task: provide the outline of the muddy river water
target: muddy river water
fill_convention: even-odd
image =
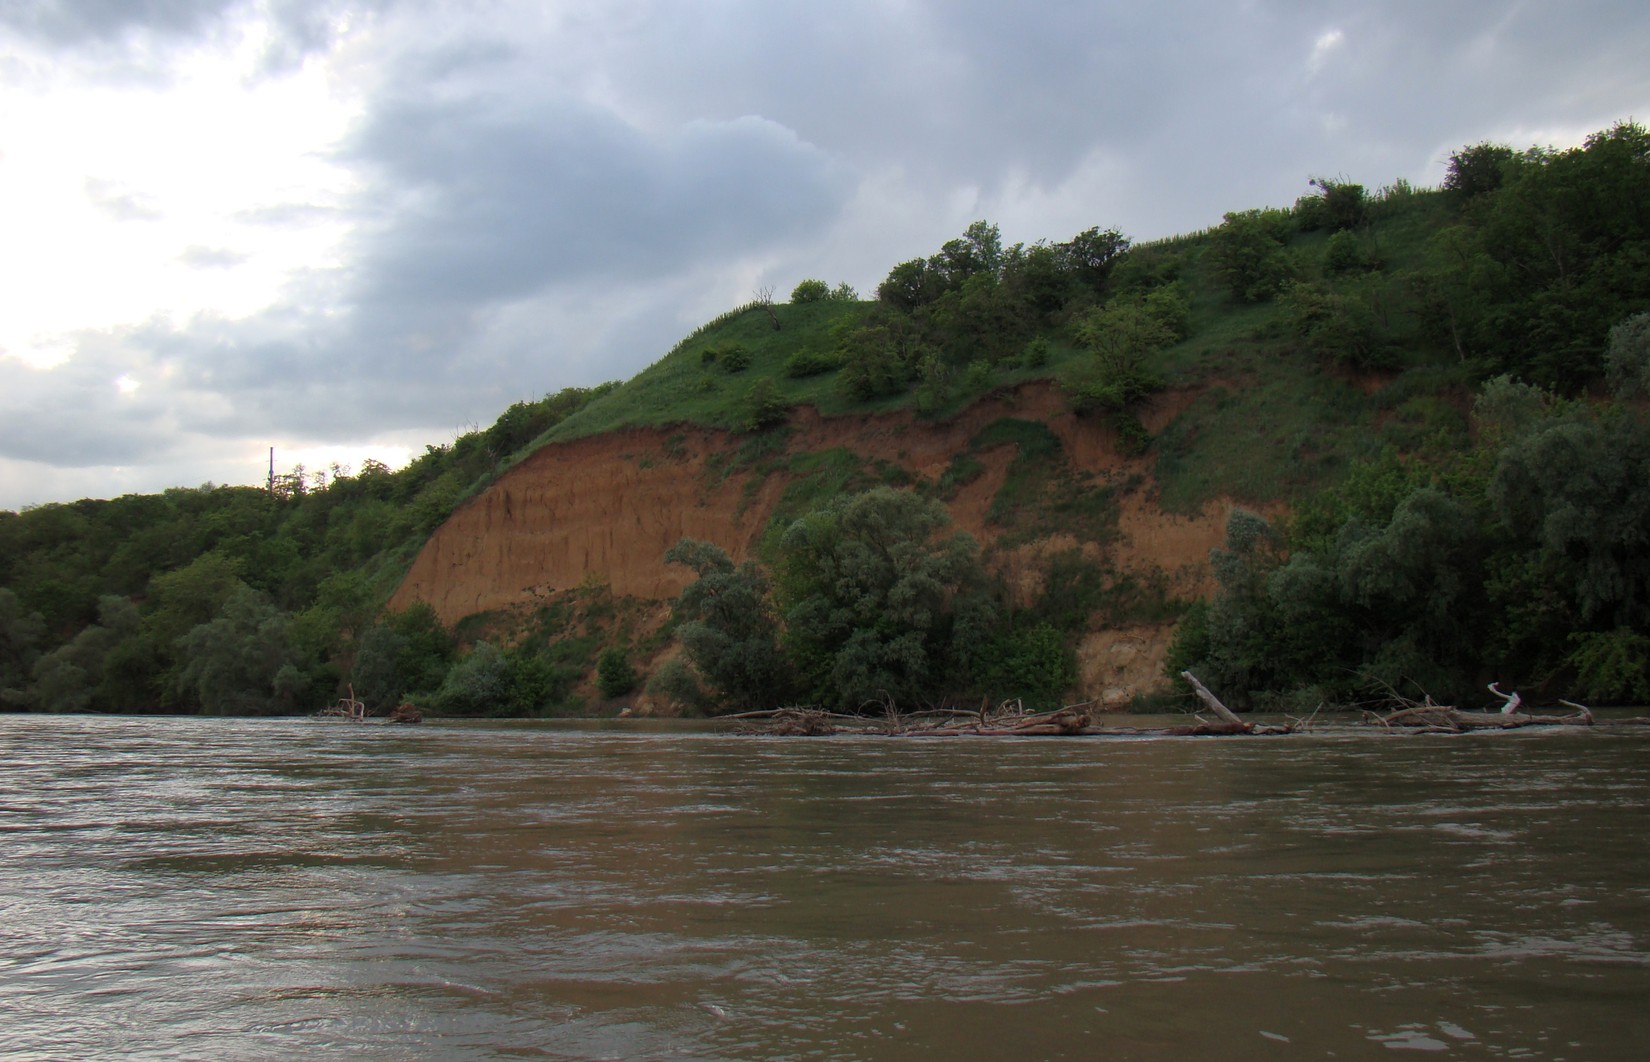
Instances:
[[[675,728],[471,724],[396,728],[319,722],[0,716],[0,1056],[5,1058],[1088,1059],[1503,1058],[1650,1059],[1650,729],[1449,737],[1330,735],[1227,739],[762,739]]]

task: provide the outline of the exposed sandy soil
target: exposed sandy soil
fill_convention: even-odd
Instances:
[[[1210,507],[1195,517],[1184,517],[1165,513],[1150,502],[1142,491],[1134,491],[1121,496],[1119,524],[1125,543],[1120,552],[1123,564],[1138,571],[1159,569],[1167,575],[1176,594],[1187,598],[1205,596],[1213,590],[1208,560],[1210,551],[1222,544],[1226,521],[1233,507],[1229,502]]]
[[[1136,695],[1160,688],[1164,683],[1162,671],[1173,630],[1168,624],[1119,628],[1087,634],[1078,647],[1077,655],[1084,696],[1093,701],[1101,711],[1124,711]]]
[[[519,609],[545,593],[605,581],[614,594],[657,600],[671,599],[687,584],[690,571],[663,563],[663,553],[683,536],[716,542],[738,561],[749,555],[781,497],[787,477],[775,473],[749,493],[744,472],[720,476],[717,462],[737,450],[743,439],[692,427],[660,430],[633,429],[543,448],[504,474],[491,488],[461,506],[430,538],[389,604],[394,609],[425,600],[448,625],[477,612]],[[1034,385],[975,405],[952,421],[931,424],[904,412],[872,417],[823,418],[810,408],[792,414],[790,450],[811,452],[842,446],[867,459],[892,462],[919,476],[938,478],[979,429],[1004,416],[1041,420],[1058,436],[1075,467],[1121,485],[1149,470],[1149,462],[1121,455],[1109,428],[1071,414],[1062,395],[1049,385]],[[1110,551],[1116,564],[1139,571],[1162,569],[1180,595],[1207,591],[1209,550],[1220,543],[1229,506],[1220,504],[1191,519],[1164,514],[1139,487],[1120,494],[1122,540]],[[1166,627],[1094,632],[1080,646],[1083,697],[1121,707],[1133,694],[1156,688],[1169,633]],[[984,519],[1015,451],[1005,445],[977,455],[986,472],[960,490],[949,506],[956,525],[988,543],[997,533]],[[1035,555],[1063,544],[1048,540],[1016,550],[1004,560],[1012,582],[1022,566],[1034,581]],[[1183,409],[1192,396],[1169,394],[1145,415],[1154,431]]]

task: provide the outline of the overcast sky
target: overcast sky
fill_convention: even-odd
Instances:
[[[806,276],[870,291],[896,262],[932,252],[976,218],[997,222],[1006,242],[1063,239],[1096,224],[1145,240],[1217,224],[1225,210],[1292,203],[1313,175],[1437,185],[1449,152],[1477,141],[1568,146],[1622,118],[1650,119],[1650,7],[1643,0],[1138,3],[952,0],[597,0],[3,0],[0,12],[0,508],[217,482],[260,483],[272,445],[279,467],[391,462],[493,421],[510,402],[636,374],[697,324],[769,287],[781,299]]]

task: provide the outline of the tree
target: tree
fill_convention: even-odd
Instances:
[[[1036,321],[1036,314],[1030,304],[1015,297],[1015,292],[991,274],[982,272],[971,276],[937,302],[931,311],[933,333],[949,361],[958,363],[982,357],[995,362],[1017,348]]]
[[[1359,237],[1354,231],[1342,230],[1332,234],[1327,243],[1324,256],[1324,271],[1327,275],[1334,276],[1365,271],[1370,267],[1370,260],[1364,251]]]
[[[1283,244],[1290,230],[1289,214],[1275,210],[1250,210],[1226,213],[1224,223],[1212,233],[1208,253],[1216,269],[1235,297],[1248,302],[1264,301],[1281,291],[1293,273]]]
[[[982,219],[972,222],[965,230],[963,238],[970,250],[972,259],[977,265],[976,271],[994,275],[1000,274],[1004,259],[999,227]]]
[[[509,659],[500,648],[488,642],[480,642],[447,673],[432,701],[432,706],[442,714],[461,716],[505,715],[518,714],[509,710],[516,693]]]
[[[1486,142],[1463,148],[1451,155],[1443,185],[1444,189],[1468,201],[1497,190],[1503,183],[1507,169],[1514,159],[1514,151],[1509,147]]]
[[[1567,664],[1575,670],[1579,683],[1577,694],[1592,703],[1624,703],[1643,704],[1650,700],[1650,636],[1624,627],[1619,627],[1609,631],[1573,633],[1569,642],[1576,647],[1567,658]]]
[[[776,617],[770,602],[768,580],[758,565],[748,561],[736,567],[723,549],[711,543],[684,538],[666,552],[665,561],[690,568],[699,577],[678,596],[674,609],[678,637],[689,659],[717,694],[721,706],[731,708],[758,708],[780,703],[790,689],[788,666],[779,648]]]
[[[938,537],[950,519],[941,503],[914,493],[879,487],[859,495],[843,496],[793,523],[781,537],[777,595],[785,620],[785,645],[811,696],[851,711],[887,701],[910,705],[941,697],[940,685],[953,678],[952,626],[960,594],[983,580],[976,544],[966,533]]]
[[[1039,243],[1028,248],[1017,245],[1006,254],[1001,285],[1005,297],[1014,302],[1030,308],[1033,317],[1041,317],[1055,313],[1064,306],[1074,287],[1074,278],[1058,248]]]
[[[1268,583],[1280,560],[1281,538],[1261,516],[1239,508],[1228,517],[1224,547],[1211,552],[1211,564],[1219,589],[1207,606],[1192,613],[1179,631],[1169,656],[1221,690],[1223,699],[1237,707],[1249,707],[1263,692],[1277,687],[1281,662],[1276,653],[1280,623],[1267,592]]]
[[[790,300],[793,304],[800,305],[821,302],[825,301],[831,297],[831,289],[825,281],[809,278],[798,283],[791,294]]]
[[[1482,593],[1486,547],[1484,523],[1467,502],[1429,484],[1413,491],[1400,502],[1384,527],[1344,527],[1334,561],[1346,604],[1359,610],[1365,632],[1407,647],[1407,674],[1396,671],[1376,676],[1394,688],[1406,679],[1424,681],[1433,675],[1432,688],[1437,689],[1447,672],[1464,663],[1460,649],[1479,640],[1472,627],[1488,612]],[[1382,653],[1370,654],[1378,662]]]
[[[87,626],[70,641],[37,659],[32,670],[33,685],[29,700],[37,706],[49,711],[76,711],[90,709],[118,710],[149,706],[145,704],[122,703],[102,696],[108,664],[121,648],[137,637],[141,621],[136,606],[128,599],[115,595],[104,595],[98,601],[98,623]]]
[[[38,649],[44,630],[44,620],[38,612],[25,613],[16,595],[10,588],[0,587],[0,710],[23,706],[31,671],[38,656]]]
[[[1325,284],[1296,281],[1288,287],[1280,301],[1286,326],[1316,353],[1325,355],[1334,361],[1358,369],[1388,367],[1392,360],[1390,352],[1381,344],[1375,312],[1366,298],[1358,291],[1342,291]]]
[[[572,671],[551,658],[553,654],[537,650],[526,644],[507,649],[482,640],[446,672],[438,688],[428,694],[429,707],[440,714],[460,716],[526,717],[542,715],[564,699],[574,678]]]
[[[1499,455],[1488,494],[1499,518],[1534,550],[1535,559],[1550,583],[1572,600],[1581,619],[1596,627],[1650,630],[1650,431],[1639,418],[1623,413],[1600,418],[1576,407],[1551,416],[1542,424],[1512,439]]]
[[[1075,656],[1061,631],[1047,622],[1024,628],[1002,630],[978,652],[972,669],[975,681],[988,695],[1018,697],[1031,708],[1053,708],[1059,706],[1062,695],[1076,683],[1078,676]]]
[[[649,695],[687,714],[707,714],[714,705],[713,697],[705,690],[699,677],[690,663],[683,656],[676,656],[663,661],[649,676],[646,689]]]
[[[1364,187],[1358,184],[1314,176],[1309,183],[1318,190],[1322,201],[1322,212],[1329,228],[1337,232],[1355,229],[1362,226],[1366,219],[1366,201]]]
[[[1103,290],[1113,270],[1130,246],[1130,241],[1115,229],[1102,231],[1095,226],[1074,236],[1071,240],[1059,245],[1057,249],[1066,269],[1091,291],[1097,293]]]
[[[961,238],[948,241],[942,246],[939,252],[928,260],[928,269],[940,278],[946,290],[958,290],[971,278],[985,276],[995,280],[1002,269],[1003,254],[998,227],[982,219],[970,224]]]
[[[1514,379],[1508,375],[1500,375],[1484,382],[1474,400],[1472,411],[1472,421],[1481,441],[1492,451],[1497,451],[1520,434],[1533,430],[1552,409],[1554,397],[1540,388]]]
[[[1498,189],[1480,196],[1465,214],[1465,238],[1453,237],[1464,253],[1428,272],[1422,283],[1452,290],[1448,318],[1452,338],[1484,376],[1507,372],[1563,393],[1574,393],[1596,382],[1606,369],[1604,354],[1611,328],[1650,303],[1650,209],[1650,132],[1628,121],[1588,137],[1583,147],[1560,151],[1533,149],[1507,160]]]
[[[216,617],[236,591],[246,586],[239,577],[237,563],[216,550],[200,555],[187,565],[175,571],[157,575],[151,580],[148,591],[152,606],[145,623],[157,642],[170,651],[177,639],[195,627]]]
[[[1258,693],[1293,695],[1302,706],[1394,692],[1461,701],[1480,693],[1486,673],[1525,689],[1541,685],[1607,701],[1633,698],[1650,677],[1650,427],[1636,410],[1563,401],[1537,388],[1503,377],[1485,383],[1474,409],[1477,449],[1431,465],[1388,453],[1297,510],[1286,560],[1274,533],[1253,516],[1234,513],[1226,547],[1211,558],[1220,589],[1210,605],[1182,628],[1173,656],[1240,700]]]
[[[879,300],[900,310],[911,311],[931,303],[942,295],[945,289],[944,277],[931,268],[927,260],[918,258],[897,264],[877,287],[876,294]]]
[[[1642,394],[1650,394],[1650,312],[1640,312],[1625,319],[1613,327],[1609,333],[1606,360],[1607,380],[1618,397],[1629,398]]]
[[[949,292],[959,291],[970,278],[982,276],[995,281],[1002,271],[1005,259],[998,227],[982,220],[970,224],[961,238],[947,241],[938,252],[926,259],[914,259],[896,265],[877,289],[878,299],[900,310],[911,312],[934,303]]]
[[[1115,376],[1134,378],[1143,374],[1149,361],[1177,339],[1174,328],[1154,307],[1148,299],[1115,298],[1104,307],[1078,318],[1073,324],[1073,333]]]
[[[174,692],[194,701],[211,714],[270,714],[300,709],[309,683],[304,664],[291,649],[288,636],[290,617],[277,609],[264,594],[243,586],[234,592],[217,617],[192,629],[178,640],[182,659],[173,681]]]
[[[615,698],[630,693],[638,684],[638,676],[630,661],[628,650],[619,645],[604,650],[598,658],[597,671],[597,685],[604,697]]]
[[[1150,297],[1116,296],[1104,307],[1094,310],[1074,321],[1073,331],[1093,355],[1075,365],[1064,374],[1060,383],[1072,397],[1078,412],[1097,410],[1119,413],[1165,386],[1164,376],[1152,366],[1153,359],[1176,340],[1174,329],[1150,302]]]
[[[417,602],[401,612],[390,614],[367,630],[361,640],[351,677],[356,693],[370,708],[389,710],[411,694],[432,693],[442,685],[454,654],[453,638],[427,603]]]
[[[843,363],[838,385],[845,396],[856,402],[903,392],[907,388],[923,358],[934,352],[934,347],[924,339],[920,330],[908,317],[884,311],[871,316],[863,325],[842,336],[838,353]]]

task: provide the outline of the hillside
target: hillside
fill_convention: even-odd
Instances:
[[[515,404],[490,427],[428,451],[406,469],[291,471],[266,491],[213,487],[0,514],[0,704],[38,709],[308,711],[352,688],[379,710],[405,697],[451,715],[722,710],[785,698],[837,705],[1091,701],[1118,708],[1172,695],[1164,673],[1189,663],[1237,703],[1342,704],[1399,693],[1468,696],[1489,679],[1616,700],[1650,697],[1650,439],[1642,399],[1650,383],[1650,136],[1623,124],[1568,152],[1463,147],[1439,191],[1320,180],[1291,208],[1236,211],[1210,231],[1142,246],[1098,226],[1060,242],[1008,246],[982,221],[929,256],[895,265],[872,298],[807,279],[782,303],[763,298],[708,322],[631,381]]]
[[[476,614],[519,612],[595,580],[621,597],[671,601],[693,580],[690,570],[665,563],[665,551],[683,537],[714,541],[740,562],[761,555],[763,536],[776,521],[795,514],[795,495],[811,491],[823,463],[832,475],[910,483],[939,483],[963,454],[980,464],[972,478],[945,499],[951,518],[1021,581],[1040,579],[1042,557],[1082,547],[1115,580],[1132,580],[1166,599],[1192,599],[1208,591],[1208,552],[1220,542],[1229,505],[1215,502],[1191,517],[1164,514],[1144,487],[1152,462],[1120,452],[1115,431],[1100,421],[1076,417],[1065,395],[1046,383],[1031,383],[981,400],[943,421],[916,417],[908,409],[873,415],[824,417],[806,406],[788,418],[781,443],[752,461],[739,437],[712,429],[627,428],[542,447],[457,510],[431,537],[389,603],[393,611],[424,601],[450,626]],[[1058,442],[1058,458],[1105,500],[1099,528],[1037,529],[1027,542],[1022,529],[992,519],[993,504],[1009,487],[1018,447],[1013,441],[989,442],[993,426],[1026,422],[1046,425]],[[1160,615],[1130,616],[1126,607],[1079,641],[1080,695],[1121,707],[1136,695],[1159,687],[1168,630]],[[1190,396],[1164,395],[1147,420],[1169,420]],[[1022,602],[1035,598],[1036,585],[1020,586]]]

